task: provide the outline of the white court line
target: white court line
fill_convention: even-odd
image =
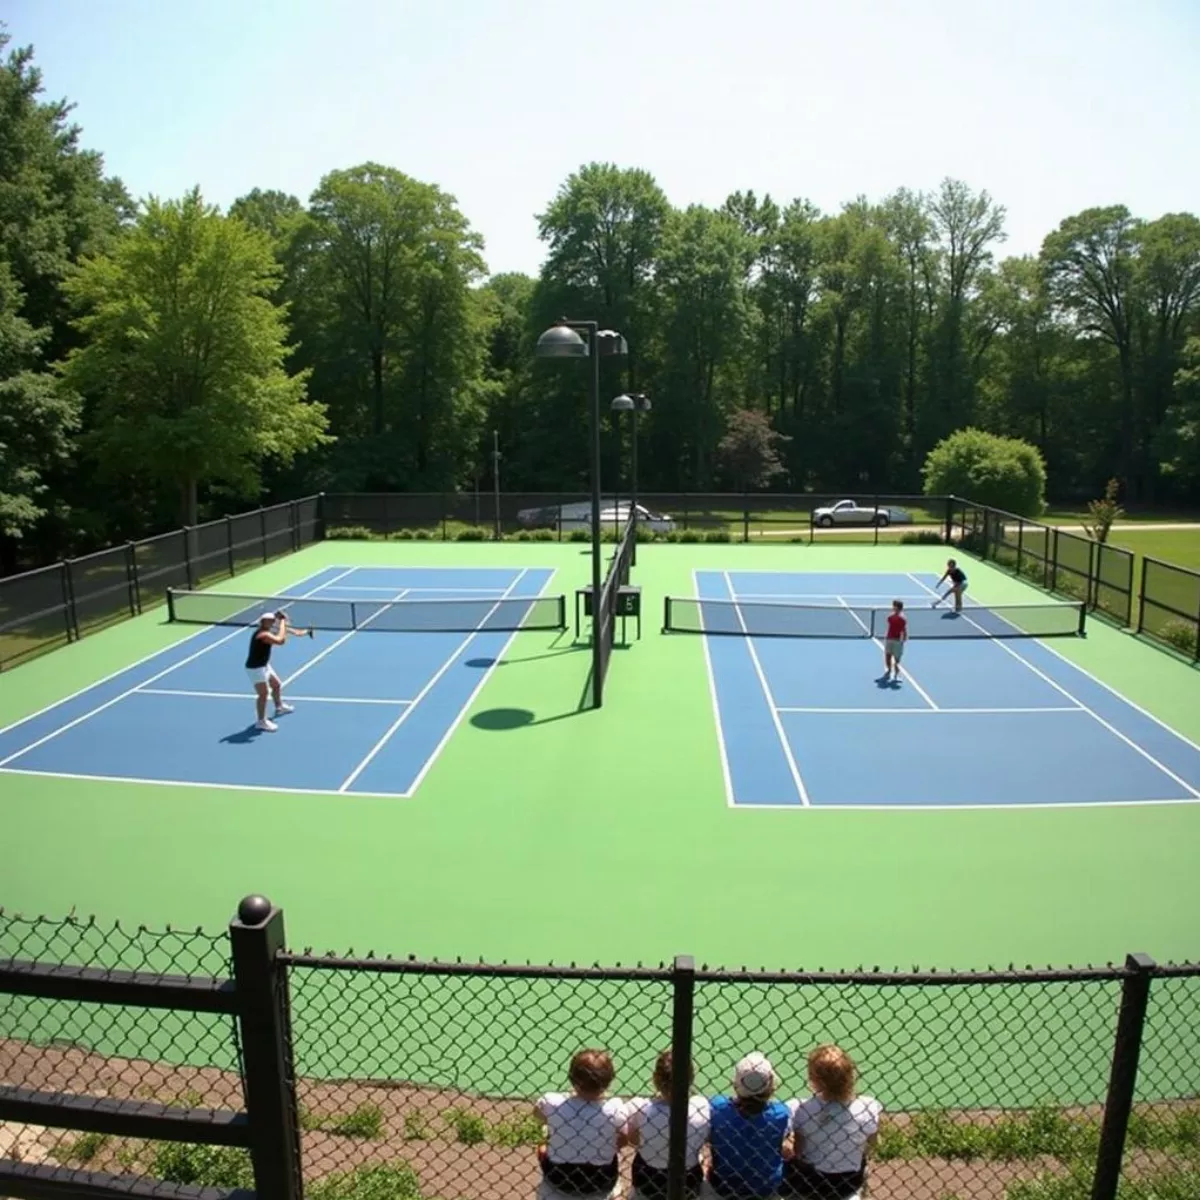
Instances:
[[[810,806],[810,799],[779,717],[779,710],[769,686],[752,638],[749,634],[740,610],[735,608],[757,676],[768,705],[769,711],[800,797],[803,806]],[[722,571],[722,576],[730,596],[733,597],[734,592],[728,571]]]
[[[158,657],[167,654],[190,641],[212,632],[211,626],[196,631],[164,648],[154,651],[115,671],[92,682],[28,715],[0,728],[0,735],[4,734],[114,679]],[[342,578],[361,568],[354,566],[343,569],[332,582]],[[335,567],[326,567],[316,574],[320,574]],[[330,587],[333,583],[321,586],[321,588]]]
[[[247,695],[243,692],[227,692],[150,688],[140,688],[137,694],[203,698],[235,699],[246,701]],[[403,705],[413,703],[408,699],[394,699],[315,696],[304,695],[289,697],[301,702],[388,705]]]
[[[228,791],[320,796],[345,799],[340,792],[328,789],[292,788],[266,785],[237,784],[156,778],[95,775],[5,767],[0,769],[0,775],[14,775],[86,781],[93,783],[107,783],[196,788],[206,791],[213,789]],[[375,798],[393,800],[407,797],[402,793],[357,792],[354,797]]]
[[[239,627],[229,633],[181,660],[83,714],[53,730],[48,734],[0,760],[0,768],[4,767],[10,762],[58,736],[139,691],[145,684],[152,683],[205,654],[235,637],[244,636],[249,627]],[[320,585],[306,594],[313,595],[325,585]]]
[[[371,624],[374,620],[387,611],[386,607],[381,605],[370,617],[350,631],[341,636],[281,682],[281,688],[287,686],[356,634]],[[391,597],[392,601],[400,601],[407,593],[408,589],[403,589],[398,595],[393,593]]]
[[[1196,798],[1200,800],[1200,791],[1187,782],[1129,737],[1101,716],[1035,665],[1014,650],[1001,639],[991,638],[992,643],[1021,663],[1068,699],[1072,701],[1089,714],[1099,723]],[[937,592],[923,584],[914,576],[910,575],[914,582],[925,589],[931,595],[937,596]],[[987,631],[970,617],[966,616],[964,611],[964,618],[987,636]]]
[[[1190,805],[1196,802],[1186,798],[1163,799],[1065,802],[1059,801],[1042,803],[997,801],[990,803],[938,804],[876,804],[862,803],[832,804],[820,803],[812,806],[809,811],[863,811],[886,812],[939,811],[980,811],[1015,810],[1024,812],[1089,808],[1126,808],[1152,806]],[[744,803],[734,806],[740,809],[794,811],[795,805],[779,805]]]
[[[437,682],[459,657],[463,651],[479,633],[487,631],[483,627],[469,634],[465,639],[445,661],[416,696],[411,704],[386,731],[338,789],[339,793],[345,793],[357,778],[382,749],[400,726],[404,723]],[[510,585],[504,598],[508,598],[530,568],[523,568]],[[499,599],[483,620],[484,625],[500,603]]]
[[[513,630],[509,637],[494,659],[492,664],[482,674],[481,679],[459,711],[453,722],[428,757],[410,786],[403,796],[409,797],[414,794],[454,733],[472,707],[477,696],[502,660],[520,630]],[[546,593],[557,573],[558,568],[554,568],[537,595],[530,599],[536,599]]]
[[[840,594],[836,597],[839,601],[853,617],[880,651],[884,649],[882,642],[879,638],[872,635],[869,627]],[[938,711],[938,706],[921,686],[909,670],[905,667],[905,678],[929,706],[931,710]]]
[[[734,795],[727,748],[725,741],[712,661],[709,638],[702,636],[711,703],[714,716],[726,796],[726,807],[737,807]],[[696,568],[692,570],[693,594],[699,597],[700,592]],[[704,607],[699,605],[699,616],[702,635],[706,633],[704,626]]]
[[[896,708],[836,707],[798,707],[784,706],[778,711],[799,713],[860,714],[878,715],[887,717],[917,715],[925,716],[932,715],[1053,713],[1086,713],[1080,706],[1046,706],[1025,708],[1007,707],[949,708]]]
[[[827,602],[833,597],[834,593],[780,592],[763,593],[751,592],[738,592],[735,598],[739,602],[745,600],[779,600],[783,601],[805,599],[822,600]],[[911,600],[924,600],[928,597],[923,593],[911,595],[899,595],[894,592],[881,592],[864,593],[841,593],[844,597],[857,600],[865,600],[886,601],[882,606],[890,607],[892,599]]]

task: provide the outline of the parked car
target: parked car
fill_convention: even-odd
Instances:
[[[833,505],[815,509],[812,514],[812,521],[816,526],[826,528],[836,525],[860,525],[884,527],[893,524],[912,524],[912,516],[907,510],[888,506],[863,506],[852,500],[844,499]]]
[[[669,515],[655,512],[639,504],[637,508],[639,526],[647,529],[654,533],[669,533],[675,529],[675,523]],[[626,501],[618,504],[609,503],[602,507],[600,515],[601,528],[622,529],[627,522],[631,512],[631,504]],[[577,516],[564,516],[560,524],[561,531],[568,532],[578,529],[589,530],[591,526],[590,504],[586,512]],[[576,506],[564,506],[564,515],[567,508]]]
[[[522,527],[532,529],[540,528],[557,529],[561,520],[576,520],[587,517],[591,510],[590,500],[563,505],[554,505],[524,509],[517,512],[517,521]],[[601,501],[602,507],[611,507],[616,501],[610,499]]]

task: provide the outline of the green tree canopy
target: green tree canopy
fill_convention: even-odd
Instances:
[[[179,202],[148,201],[129,235],[109,255],[86,260],[66,288],[80,314],[76,323],[85,343],[70,353],[61,369],[68,385],[95,403],[90,445],[108,477],[148,476],[177,490],[180,517],[187,525],[197,522],[197,485],[218,482],[250,495],[258,490],[261,461],[272,456],[286,461],[325,440],[326,417],[323,406],[305,401],[305,375],[287,375],[286,313],[269,299],[279,276],[268,237],[240,221],[223,217],[194,190]]]
[[[923,469],[925,493],[929,495],[954,495],[1022,516],[1035,517],[1043,511],[1045,500],[1046,476],[1044,461],[1037,448],[1019,439],[1002,437],[974,428],[965,428],[943,439],[928,454]]]
[[[772,428],[768,419],[762,412],[742,408],[730,414],[726,431],[717,448],[718,463],[722,471],[737,489],[743,491],[769,486],[773,479],[785,470],[778,456],[778,448],[790,439]]]

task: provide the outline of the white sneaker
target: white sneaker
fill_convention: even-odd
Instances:
[[[294,712],[294,707],[284,701],[275,706],[274,715],[277,716]]]
[[[256,729],[266,732],[274,732],[278,730],[278,726],[271,720],[265,718],[256,722]]]

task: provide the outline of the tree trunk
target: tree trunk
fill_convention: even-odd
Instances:
[[[373,348],[371,354],[372,364],[374,412],[374,431],[376,435],[382,435],[384,431],[384,399],[383,374],[384,356],[381,348]]]
[[[180,514],[181,524],[185,526],[193,526],[198,524],[198,510],[197,481],[195,477],[187,477],[180,484]]]

